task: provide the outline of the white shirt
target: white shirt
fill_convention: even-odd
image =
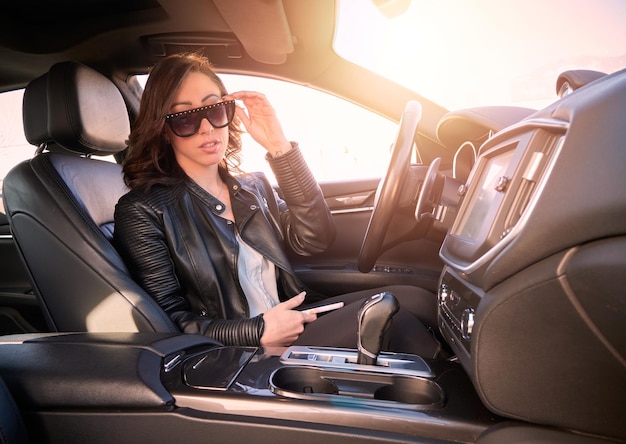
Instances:
[[[276,278],[276,272],[274,264],[244,242],[237,232],[236,237],[239,244],[238,271],[240,283],[248,302],[250,313],[250,317],[254,317],[268,310],[279,303],[278,292]]]

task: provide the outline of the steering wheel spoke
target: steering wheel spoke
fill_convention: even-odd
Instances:
[[[392,155],[386,175],[382,180],[377,191],[374,205],[362,245],[357,264],[359,271],[366,273],[372,270],[376,261],[381,253],[385,236],[390,222],[398,203],[404,183],[409,171],[411,155],[416,132],[422,113],[422,108],[419,102],[412,100],[406,104],[400,123],[397,136],[392,149]]]
[[[441,158],[436,158],[430,164],[420,190],[415,211],[415,217],[418,222],[420,222],[426,218],[439,218],[442,216],[437,214],[438,200],[435,196],[435,187],[441,162]]]

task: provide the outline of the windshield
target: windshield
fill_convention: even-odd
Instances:
[[[541,108],[556,100],[556,79],[561,72],[573,69],[587,69],[611,73],[626,67],[626,0],[412,0],[406,12],[394,18],[387,18],[374,6],[374,1],[340,0],[334,46],[339,55],[401,84],[449,109],[488,105],[511,105]]]

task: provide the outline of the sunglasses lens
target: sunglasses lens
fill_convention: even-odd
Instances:
[[[218,128],[226,126],[228,124],[227,122],[225,108],[224,106],[218,106],[220,107],[210,108],[206,110],[206,117],[213,127]]]
[[[200,124],[202,116],[200,113],[191,113],[185,115],[175,116],[168,119],[168,123],[175,134],[180,137],[186,137],[190,136],[194,134],[198,131]]]
[[[207,109],[206,113],[206,117],[214,128],[221,128],[226,126],[230,124],[234,116],[235,104],[232,100],[228,102],[222,102],[218,104],[219,106],[214,107]]]
[[[217,104],[192,110],[176,115],[168,116],[167,121],[170,127],[175,134],[180,137],[188,137],[197,133],[201,125],[202,121],[205,117],[214,128],[221,128],[225,127],[231,123],[234,117],[235,111],[235,101],[228,101],[226,102],[221,102]]]

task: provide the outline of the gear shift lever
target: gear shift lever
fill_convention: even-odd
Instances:
[[[387,292],[383,292],[375,295],[363,302],[358,312],[358,339],[357,350],[358,348],[357,360],[357,364],[376,365],[378,355],[383,345],[392,322],[392,318],[399,309],[399,303],[393,294]]]

